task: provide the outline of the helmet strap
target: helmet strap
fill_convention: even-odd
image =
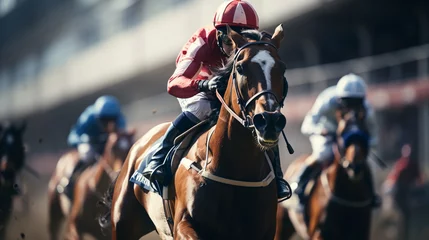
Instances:
[[[223,47],[222,35],[227,35],[227,30],[225,26],[220,26],[222,27],[216,27],[216,30],[222,34],[217,34],[217,44],[220,49],[222,54],[227,57],[231,57],[225,51]],[[242,31],[246,29],[247,28],[238,27],[234,26],[230,26],[232,30],[233,30],[238,33],[241,34]]]
[[[217,44],[220,49],[221,52],[224,56],[229,57],[229,56],[225,51],[223,48],[222,39],[221,41],[221,36],[217,36]]]

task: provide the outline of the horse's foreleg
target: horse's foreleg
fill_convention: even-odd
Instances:
[[[49,220],[48,220],[50,239],[52,240],[56,240],[61,238],[60,234],[63,226],[65,217],[62,211],[60,204],[60,199],[58,194],[54,192],[51,192],[49,202]]]
[[[70,240],[79,240],[82,233],[81,234],[81,229],[78,229],[77,224],[77,220],[82,211],[86,196],[87,196],[88,189],[85,181],[80,178],[76,181],[76,185],[73,191],[74,191],[74,195],[73,204],[70,212],[68,221],[67,226],[67,239]]]
[[[111,220],[112,240],[133,239],[138,239],[147,234],[155,230],[155,227],[144,208],[136,198],[134,194],[133,184],[128,181],[129,180],[132,168],[123,168],[115,184],[115,188],[113,194],[111,208]],[[126,161],[124,165],[126,167],[129,161]]]
[[[79,240],[81,239],[81,235],[78,230],[75,223],[74,222],[72,223],[68,223],[67,227],[67,231],[65,235],[65,239],[68,240]]]
[[[279,204],[277,211],[277,218],[276,231],[275,240],[286,240],[290,239],[295,232],[294,226],[293,225],[288,215],[288,211]]]
[[[5,196],[0,196],[0,235],[0,239],[5,239],[6,235],[6,228],[8,224],[11,214],[11,209],[12,203],[8,201],[7,197],[4,198],[6,199],[1,199],[1,198]]]
[[[174,239],[177,240],[193,240],[200,239],[200,238],[196,232],[190,220],[191,220],[191,216],[186,212],[183,214],[179,214],[183,216],[181,216],[177,215],[175,221],[177,223],[175,227]]]

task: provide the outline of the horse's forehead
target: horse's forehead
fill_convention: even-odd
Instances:
[[[252,59],[249,61],[254,62],[260,64],[270,64],[274,65],[275,64],[275,60],[270,51],[266,49],[260,49],[256,51],[255,50],[255,54],[249,58]]]
[[[251,57],[250,61],[259,65],[263,73],[265,78],[265,82],[267,89],[271,89],[272,87],[271,76],[272,68],[274,67],[275,63],[275,59],[268,50],[264,49],[261,49],[257,51],[255,55]]]

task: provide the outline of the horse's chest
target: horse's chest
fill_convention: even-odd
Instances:
[[[209,184],[198,188],[200,189],[196,192],[191,215],[199,230],[223,239],[227,236],[230,238],[234,235],[234,239],[263,239],[270,230],[275,231],[276,200],[270,204],[268,196],[262,197],[258,194],[256,189],[246,189],[229,186],[220,186],[220,184]],[[272,221],[263,221],[271,218]],[[270,205],[274,207],[262,207]]]

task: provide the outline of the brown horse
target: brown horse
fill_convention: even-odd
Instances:
[[[19,193],[19,186],[15,185],[16,175],[23,169],[25,162],[25,148],[23,138],[25,127],[25,122],[22,125],[10,124],[3,129],[0,129],[0,239],[5,239],[5,229],[9,220],[10,214],[13,208],[13,196]]]
[[[72,233],[77,233],[74,229],[75,224],[81,220],[80,210],[84,205],[86,210],[87,204],[93,204],[92,209],[96,207],[98,199],[92,202],[94,196],[105,190],[103,187],[110,184],[111,181],[109,176],[112,171],[118,171],[125,157],[131,145],[130,141],[134,134],[134,131],[127,133],[113,133],[109,134],[107,144],[106,142],[104,153],[100,158],[99,163],[85,170],[76,180],[73,191],[74,195],[73,201],[66,196],[64,192],[64,181],[68,182],[71,176],[73,170],[79,160],[79,154],[76,150],[72,150],[64,154],[59,160],[54,173],[50,180],[48,192],[49,196],[49,233],[52,240],[61,238],[62,229],[64,225],[66,218],[72,216],[70,226],[67,230]],[[96,218],[97,216],[95,212],[88,220],[97,223]],[[89,212],[84,214],[86,216],[94,212]],[[129,144],[128,149],[125,145]],[[71,234],[72,237],[77,235]],[[95,228],[89,228],[92,230]]]
[[[236,54],[229,59],[224,74],[229,80],[224,96],[217,95],[222,104],[216,125],[199,137],[184,156],[175,174],[172,184],[175,191],[172,207],[172,229],[167,220],[161,196],[153,191],[146,191],[129,181],[130,177],[139,166],[151,145],[163,135],[169,124],[161,124],[148,131],[132,148],[114,186],[111,212],[112,239],[137,239],[156,229],[162,239],[197,239],[273,239],[276,227],[277,193],[273,170],[266,150],[277,146],[279,135],[286,123],[286,119],[280,111],[285,95],[286,82],[284,78],[285,66],[280,60],[277,50],[283,37],[283,28],[279,26],[270,40],[257,31],[253,32],[252,37],[246,38],[228,28],[228,35],[237,49]]]
[[[369,239],[373,193],[372,176],[366,160],[368,153],[368,131],[364,120],[365,116],[363,109],[346,111],[337,110],[336,115],[338,125],[336,143],[333,148],[335,155],[333,163],[308,187],[313,186],[309,195],[307,203],[302,214],[293,208],[297,200],[295,196],[285,203],[279,206],[277,216],[278,220],[276,239],[289,239],[296,232],[305,239],[353,239],[360,240]],[[285,180],[291,180],[309,155],[298,158],[286,171]]]
[[[411,201],[417,202],[418,200],[412,193],[422,187],[423,189],[424,178],[420,168],[416,151],[412,151],[411,144],[404,144],[401,150],[402,157],[396,162],[384,183],[383,184],[383,205],[380,217],[380,222],[379,227],[384,230],[387,238],[392,239],[409,239],[412,233],[409,230],[413,223],[411,223],[412,216]]]
[[[110,134],[105,149],[103,156],[97,164],[85,170],[77,180],[75,186],[73,204],[68,220],[67,231],[67,239],[81,239],[83,233],[88,233],[97,239],[110,239],[101,230],[96,219],[101,212],[99,208],[96,208],[98,202],[99,202],[111,183],[116,177],[134,141],[135,130],[130,132],[123,132]]]

